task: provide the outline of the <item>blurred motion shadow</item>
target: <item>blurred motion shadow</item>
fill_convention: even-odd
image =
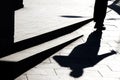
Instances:
[[[67,67],[71,69],[71,73],[70,74],[71,76],[76,78],[82,76],[83,72],[83,69],[88,67],[92,67],[93,66],[106,57],[107,57],[116,53],[115,51],[110,51],[112,52],[101,55],[98,55],[98,53],[100,46],[101,39],[102,33],[103,32],[99,30],[95,30],[97,31],[92,32],[89,36],[86,42],[80,45],[76,46],[70,54],[69,56],[55,56],[53,57],[59,64],[60,65],[63,67]]]

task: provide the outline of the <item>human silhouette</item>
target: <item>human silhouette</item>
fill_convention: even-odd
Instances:
[[[82,76],[83,72],[83,69],[88,67],[92,67],[100,61],[106,57],[107,57],[116,53],[117,52],[113,51],[100,55],[98,55],[98,52],[100,48],[101,38],[102,34],[102,30],[97,30],[93,32],[92,32],[89,36],[86,42],[75,47],[72,51],[68,56],[55,56],[53,57],[55,60],[56,61],[63,67],[67,67],[71,69],[70,77],[71,76],[77,78],[81,76]]]
[[[105,29],[103,22],[104,24],[105,15],[106,17],[106,12],[107,8],[108,0],[97,0],[95,1],[94,10],[94,15],[93,13],[94,18],[94,22],[96,22],[94,29],[95,28],[101,30],[105,30],[106,28]]]

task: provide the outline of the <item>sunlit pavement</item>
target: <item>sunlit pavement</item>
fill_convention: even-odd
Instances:
[[[83,74],[80,76],[76,78],[70,75],[71,71],[72,71],[71,68],[67,67],[63,67],[58,64],[59,63],[52,58],[57,55],[60,56],[68,56],[75,47],[82,44],[86,43],[87,40],[90,34],[95,31],[94,26],[94,22],[92,21],[71,33],[60,37],[55,39],[36,46],[20,51],[8,56],[1,58],[2,61],[7,61],[16,62],[16,63],[31,56],[41,52],[58,45],[68,41],[81,35],[83,35],[82,37],[75,41],[70,44],[61,50],[55,53],[51,56],[46,59],[42,62],[25,72],[21,75],[16,78],[15,80],[120,80],[120,29],[119,25],[120,21],[120,15],[113,10],[109,8],[108,7],[106,18],[104,23],[106,28],[102,35],[99,52],[98,51],[98,55],[109,53],[112,51],[116,51],[117,53],[113,55],[106,57],[93,66],[84,68],[83,70]],[[16,11],[15,18],[15,42],[17,42],[36,36],[49,32],[74,24],[87,20],[93,17],[94,0],[44,0],[24,0],[24,5],[26,6],[22,9]],[[77,66],[81,64],[78,64],[74,66]],[[112,1],[111,2],[109,1],[111,5]],[[88,53],[91,54],[93,53]]]

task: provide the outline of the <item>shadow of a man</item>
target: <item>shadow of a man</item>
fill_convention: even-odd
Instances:
[[[98,62],[104,58],[113,54],[115,54],[115,51],[112,51],[109,53],[101,55],[98,55],[98,53],[100,46],[101,39],[102,33],[102,31],[98,30],[95,31],[89,35],[88,39],[87,39],[86,43],[84,43],[80,45],[76,46],[70,54],[69,56],[54,56],[53,58],[63,67],[67,67],[71,69],[72,70],[70,74],[70,76],[77,78],[78,77],[82,76],[83,72],[83,69],[87,67],[91,67],[98,63]]]

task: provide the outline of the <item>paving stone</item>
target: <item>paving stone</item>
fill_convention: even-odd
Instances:
[[[83,37],[79,39],[72,43],[70,44],[74,46],[72,47],[74,47],[83,43],[85,42],[83,40],[84,34]]]
[[[59,80],[59,78],[55,76],[51,76],[39,75],[26,75],[28,76],[28,80]]]
[[[108,71],[108,72],[112,70],[107,66],[109,65],[105,65],[101,64],[100,65],[98,64],[94,66],[89,68],[87,68],[83,69],[87,71],[92,70],[99,71],[100,70],[104,71]]]
[[[50,59],[51,63],[53,63],[57,64],[57,63],[53,58],[52,56]]]
[[[119,71],[120,73],[120,67],[119,69],[120,64],[114,64],[112,65],[108,65],[111,69],[113,71]]]
[[[56,76],[60,79],[57,80],[76,80],[74,78],[68,75],[58,75]]]
[[[119,80],[119,78],[103,78],[100,80]]]
[[[58,68],[56,69],[55,70],[57,75],[61,75],[62,76],[63,75],[64,76],[68,75],[68,77],[71,71],[69,68]]]
[[[73,80],[75,79],[69,76],[47,76],[41,75],[43,76],[39,75],[28,75],[28,80]]]
[[[60,55],[64,55],[68,56],[72,51],[74,49],[64,49],[60,51]]]
[[[116,61],[114,57],[116,55],[112,55],[112,56],[107,57],[100,61],[98,64],[108,65],[111,64],[112,66],[113,63],[117,64],[119,62],[117,61]]]
[[[91,71],[84,71],[83,75],[77,79],[75,80],[84,80],[95,79],[99,80],[101,79],[98,79],[102,77],[100,73],[99,72],[94,70],[89,70]]]
[[[94,77],[88,76],[81,76],[83,77],[75,78],[75,80],[94,80],[92,79],[98,80],[102,80],[100,76],[99,78],[95,76]]]
[[[16,80],[28,80],[27,76],[28,75],[24,74],[20,76],[15,79]]]
[[[42,62],[43,64],[47,64],[51,63],[50,59],[49,58],[47,59]]]
[[[26,72],[26,74],[31,75],[48,75],[55,76],[56,74],[54,70],[55,69],[44,68],[40,68],[36,67],[38,68],[34,68]]]
[[[114,78],[118,78],[119,80],[120,76],[120,72],[116,72],[110,71],[112,72],[103,71],[99,71],[103,76],[104,77]]]
[[[37,64],[36,68],[47,69],[51,69],[58,68],[62,67],[58,64],[56,63],[42,63],[38,65]]]

